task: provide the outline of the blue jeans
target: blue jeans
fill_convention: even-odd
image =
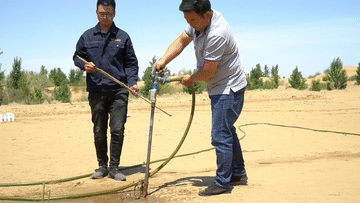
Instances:
[[[111,168],[116,167],[120,164],[120,158],[123,144],[125,127],[127,116],[128,96],[129,94],[127,90],[123,91],[111,92],[89,92],[89,103],[91,108],[92,116],[92,121],[94,125],[93,131],[94,133],[94,141],[96,150],[97,158],[99,166],[107,166],[109,158],[107,154],[108,150],[107,141],[107,137],[108,121],[110,116],[110,120],[109,122],[111,138],[110,145],[110,162],[109,164]]]
[[[217,168],[215,180],[215,183],[225,188],[229,188],[232,175],[242,175],[246,173],[242,151],[234,124],[240,115],[243,107],[245,88],[236,92],[235,93],[231,90],[229,95],[213,95],[209,96],[211,100],[212,114],[212,129],[211,133],[212,137],[212,145],[216,148],[217,164]]]

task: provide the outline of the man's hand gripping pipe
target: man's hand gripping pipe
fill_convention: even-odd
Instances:
[[[112,76],[101,69],[97,68],[97,71],[104,75],[113,81],[125,88],[131,92],[132,92],[132,91],[129,87]],[[137,97],[139,97],[148,103],[151,104],[151,101],[140,95],[137,95]],[[156,106],[154,107],[158,109],[169,116],[173,116],[160,108]],[[86,60],[77,55],[76,57],[85,63],[89,63]]]

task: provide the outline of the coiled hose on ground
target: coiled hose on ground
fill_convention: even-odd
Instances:
[[[192,93],[192,102],[190,115],[187,126],[181,139],[179,143],[173,152],[168,158],[154,161],[150,162],[151,164],[160,162],[164,161],[160,166],[150,173],[149,177],[153,176],[157,173],[174,158],[177,153],[180,149],[185,140],[191,126],[195,110],[195,92],[193,87],[191,87]],[[142,183],[145,179],[142,179],[127,185],[114,189],[96,192],[80,194],[72,195],[68,195],[57,197],[52,197],[48,200],[62,200],[77,199],[96,196],[114,193],[117,192],[122,191],[129,188],[134,187]],[[46,181],[27,183],[10,183],[0,184],[0,187],[6,187],[25,186],[53,184],[67,182],[89,177],[93,174],[89,174],[68,178],[56,180]],[[43,198],[22,197],[18,197],[0,196],[0,200],[24,201],[43,201]],[[144,164],[140,164],[129,167],[119,169],[124,170],[143,166]],[[170,81],[179,81],[179,78],[175,78]]]

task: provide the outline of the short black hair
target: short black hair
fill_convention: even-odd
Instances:
[[[180,11],[185,12],[190,12],[195,11],[195,13],[196,13],[203,16],[207,11],[211,11],[211,4],[209,0],[182,0],[182,2],[179,8]]]
[[[98,0],[97,3],[97,8],[96,8],[97,10],[99,5],[108,6],[113,6],[115,12],[116,5],[115,0]]]

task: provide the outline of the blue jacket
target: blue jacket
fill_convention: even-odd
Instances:
[[[89,62],[93,62],[98,68],[103,70],[126,85],[131,86],[136,85],[138,78],[138,70],[139,70],[137,58],[129,35],[124,31],[120,29],[113,24],[112,26],[107,34],[102,33],[99,24],[88,30],[82,35],[77,43],[75,53],[73,57],[75,65],[84,71],[85,63],[76,57],[77,54]],[[117,91],[124,88],[98,72],[93,73],[86,73],[87,89],[88,92],[102,92]]]

